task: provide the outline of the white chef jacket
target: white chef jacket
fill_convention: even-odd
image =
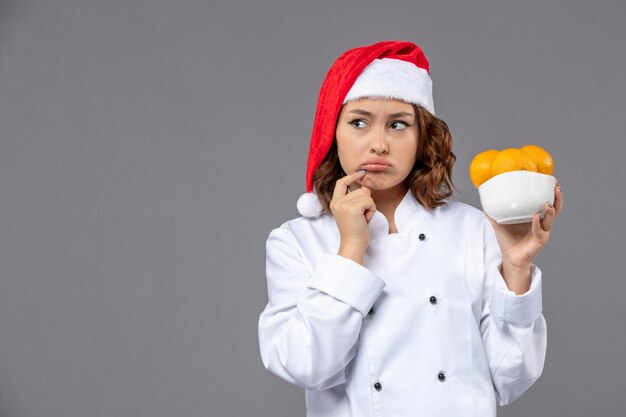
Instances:
[[[445,205],[430,211],[420,204],[409,190],[396,209],[394,219],[399,233],[389,234],[386,217],[377,210],[369,224],[371,240],[362,265],[338,254],[340,236],[334,217],[326,212],[316,218],[298,217],[271,231],[266,242],[266,275],[269,301],[259,317],[258,333],[262,362],[267,369],[281,378],[304,389],[307,417],[496,416],[496,406],[509,404],[525,392],[542,374],[546,351],[546,322],[542,313],[541,270],[532,263],[530,289],[520,296],[509,290],[501,274],[502,255],[492,227],[483,212],[465,203],[448,200]]]

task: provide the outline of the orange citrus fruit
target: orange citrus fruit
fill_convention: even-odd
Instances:
[[[530,171],[537,172],[537,164],[531,155],[521,149],[515,148],[507,148],[498,153],[491,163],[491,176],[493,177],[505,172],[516,171]]]
[[[469,168],[471,181],[477,189],[481,184],[485,182],[491,178],[491,168],[493,159],[498,155],[499,151],[497,150],[487,150],[476,155],[472,161]]]
[[[535,161],[537,165],[537,171],[544,174],[551,175],[553,174],[554,166],[554,161],[551,155],[544,149],[536,145],[530,144],[522,147],[521,149],[531,155]]]

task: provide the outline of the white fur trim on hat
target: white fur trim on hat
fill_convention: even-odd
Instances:
[[[421,105],[434,115],[435,114],[433,101],[432,88],[433,84],[431,78],[426,70],[406,61],[390,58],[383,58],[372,61],[359,75],[345,98],[343,103],[365,97],[373,97],[394,98]]]
[[[306,192],[300,196],[297,202],[297,207],[298,211],[302,216],[307,217],[316,217],[320,216],[323,211],[323,207],[317,196],[314,192]]]

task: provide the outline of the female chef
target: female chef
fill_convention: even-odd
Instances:
[[[420,47],[408,41],[386,41],[349,50],[338,58],[324,79],[318,102],[306,173],[307,192],[298,199],[299,216],[272,230],[266,242],[266,274],[269,301],[259,317],[258,332],[262,362],[268,370],[287,381],[305,389],[307,417],[496,416],[496,406],[509,404],[522,394],[541,376],[546,352],[546,322],[542,312],[542,272],[533,261],[547,243],[555,219],[563,204],[559,187],[555,187],[555,203],[533,217],[532,223],[499,225],[480,210],[449,198],[452,194],[451,171],[456,158],[451,149],[452,139],[446,123],[435,116],[428,62]]]

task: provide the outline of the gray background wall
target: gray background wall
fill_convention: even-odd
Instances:
[[[457,200],[481,207],[467,172],[471,158],[481,150],[537,143],[552,152],[565,203],[547,247],[536,261],[544,272],[544,310],[550,334],[543,377],[520,399],[499,411],[499,416],[618,416],[626,409],[624,234],[626,104],[625,1],[532,1],[521,2],[445,0],[434,2],[386,1],[341,2],[153,0],[0,0],[0,417],[136,416],[304,416],[304,392],[265,371],[258,352],[257,319],[267,300],[263,246],[270,230],[297,215],[295,202],[304,189],[304,171],[317,95],[324,75],[335,58],[346,49],[387,39],[408,39],[421,45],[430,60],[437,114],[449,124],[455,141]]]

